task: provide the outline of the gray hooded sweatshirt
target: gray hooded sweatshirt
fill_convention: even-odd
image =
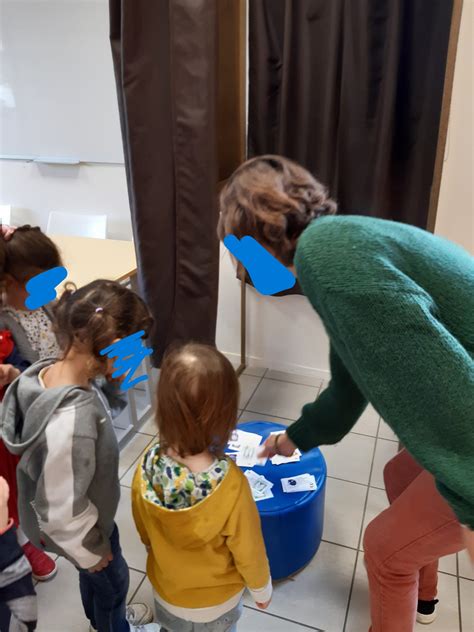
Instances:
[[[55,360],[44,360],[33,364],[10,385],[3,401],[0,429],[3,441],[10,452],[21,456],[17,471],[20,522],[28,538],[38,547],[43,541],[47,550],[65,556],[80,568],[91,568],[110,550],[109,541],[120,496],[118,469],[119,449],[110,418],[102,400],[95,389],[88,390],[77,386],[45,387],[40,373]]]

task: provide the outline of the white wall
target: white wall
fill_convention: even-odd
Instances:
[[[28,223],[46,228],[50,210],[75,213],[104,214],[108,215],[108,237],[115,239],[131,240],[132,235],[126,183],[125,170],[123,165],[82,165],[77,166],[57,165],[45,165],[29,162],[0,160],[0,204],[12,204],[14,208],[12,221],[21,224]]]
[[[445,156],[435,232],[461,245],[474,255],[474,101],[473,97],[474,85],[474,0],[464,0],[455,70],[448,136]]]
[[[61,210],[67,212],[107,213],[109,220],[109,237],[117,239],[131,239],[131,228],[124,166],[82,165],[78,167],[50,166],[0,160],[0,204],[13,204],[17,209],[16,222],[37,224],[45,228],[50,210]],[[436,232],[462,244],[474,252],[473,218],[473,189],[472,58],[472,27],[474,0],[465,0],[451,114],[449,144],[443,174],[439,211]],[[328,344],[326,335],[318,318],[305,298],[296,296],[281,298],[263,297],[248,287],[247,331],[248,335],[248,353],[251,363],[283,370],[290,370],[310,374],[327,370]],[[240,287],[227,253],[222,250],[217,340],[219,348],[238,361],[240,353]]]

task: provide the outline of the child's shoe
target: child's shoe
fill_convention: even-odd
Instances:
[[[27,542],[22,548],[24,553],[32,568],[32,575],[35,580],[40,581],[46,581],[54,577],[57,572],[57,566],[54,560],[42,551],[34,546],[31,542]]]
[[[151,608],[147,605],[143,603],[133,603],[128,605],[126,609],[126,618],[128,622],[131,626],[138,626],[151,623],[153,620],[153,612]]]
[[[417,622],[424,624],[429,624],[435,621],[437,615],[436,606],[439,602],[438,600],[424,601],[419,600],[417,610]]]
[[[131,632],[159,632],[160,626],[156,627],[152,627],[156,625],[151,623],[153,620],[153,612],[150,607],[143,603],[133,603],[126,607],[126,619],[130,626]],[[91,625],[90,627],[90,632],[97,632]],[[145,624],[151,624],[151,628],[150,626]]]

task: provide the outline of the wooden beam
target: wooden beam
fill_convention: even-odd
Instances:
[[[430,197],[430,201],[427,220],[427,230],[434,232],[435,228],[441,183],[448,129],[451,102],[459,35],[463,4],[463,0],[453,0],[453,8],[450,29],[450,33],[447,56],[443,94],[434,171]]]

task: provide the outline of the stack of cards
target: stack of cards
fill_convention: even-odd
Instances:
[[[253,470],[246,470],[244,474],[249,482],[254,500],[257,502],[263,500],[273,498],[273,494],[271,490],[274,484],[267,480],[264,476],[256,474]]]
[[[232,434],[231,440],[228,444],[228,450],[234,453],[227,455],[234,460],[239,467],[253,467],[257,465],[264,466],[267,460],[266,458],[260,459],[259,460],[258,455],[262,448],[260,446],[262,440],[261,436],[255,433],[251,433],[237,429]]]
[[[294,477],[286,478],[281,479],[282,487],[284,492],[289,493],[309,491],[315,491],[317,488],[317,484],[314,475],[306,474],[302,474]]]
[[[292,456],[288,457],[277,455],[271,458],[272,465],[279,465],[294,462],[300,461],[301,453],[299,449],[297,449]],[[277,431],[270,434],[275,435],[283,434],[285,431]]]

